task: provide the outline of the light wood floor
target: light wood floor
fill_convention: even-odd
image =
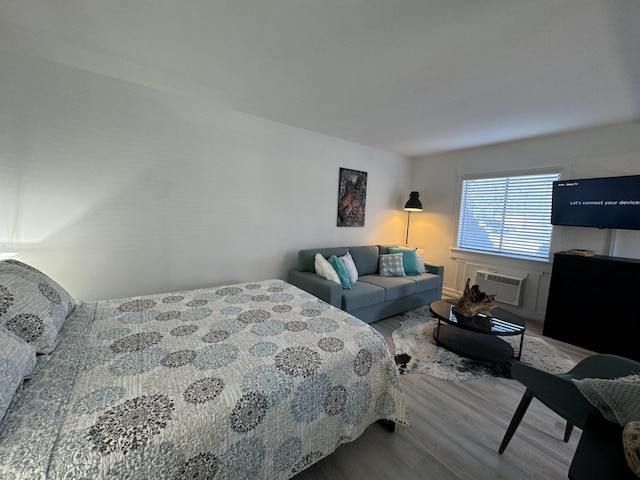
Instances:
[[[333,453],[297,476],[295,480],[326,479],[452,480],[505,479],[538,479],[543,480],[566,479],[570,463],[581,433],[579,429],[575,429],[569,443],[562,442],[565,422],[546,407],[534,399],[517,431],[503,455],[496,451],[525,388],[515,380],[490,377],[461,383],[452,383],[421,374],[410,374],[402,376],[412,423],[410,427],[398,427],[393,434],[379,424],[373,424],[355,441],[341,446]],[[400,326],[394,317],[371,324],[384,335],[393,351],[391,332]],[[547,339],[577,361],[592,353],[577,347]],[[541,334],[541,326],[533,322],[527,322],[527,331],[532,334]]]

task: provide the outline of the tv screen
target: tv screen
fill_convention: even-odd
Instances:
[[[553,188],[551,224],[559,225],[640,230],[640,175],[628,176],[567,180],[554,181]]]

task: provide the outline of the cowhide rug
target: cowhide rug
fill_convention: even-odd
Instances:
[[[431,316],[427,306],[399,315],[402,325],[391,334],[396,350],[396,361],[401,373],[420,373],[455,382],[460,382],[487,376],[492,376],[510,378],[510,363],[499,364],[482,362],[465,358],[449,351],[442,347],[437,347],[433,338],[433,331],[437,325],[437,320]],[[546,371],[557,373],[571,369],[576,364],[568,356],[541,338],[525,333],[521,361]],[[500,337],[514,346],[516,352],[519,347],[520,336]]]

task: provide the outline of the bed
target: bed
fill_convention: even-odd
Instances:
[[[0,337],[4,357],[0,363],[3,392],[0,431],[0,477],[4,479],[124,478],[225,478],[288,479],[333,452],[341,444],[355,440],[371,423],[382,420],[407,425],[405,399],[396,366],[383,337],[367,324],[281,280],[270,280],[189,291],[93,302],[74,301],[55,281],[24,263],[13,261],[0,262]]]

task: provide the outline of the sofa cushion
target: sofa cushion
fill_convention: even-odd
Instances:
[[[385,291],[382,287],[366,282],[359,281],[352,286],[351,290],[343,290],[342,305],[342,309],[349,312],[365,307],[384,302],[385,300]]]
[[[439,288],[442,280],[440,276],[433,274],[428,273],[424,274],[404,277],[407,279],[416,282],[416,293],[419,293]]]
[[[330,248],[306,249],[298,251],[298,266],[300,271],[316,273],[314,266],[316,253],[320,253],[325,259],[332,255],[341,256],[347,252],[347,247],[332,247]]]
[[[378,286],[384,289],[385,294],[384,301],[394,300],[401,297],[411,295],[416,293],[416,283],[407,277],[384,277],[377,275],[369,275],[367,276],[360,276],[359,283],[367,283]]]
[[[357,268],[359,275],[368,275],[377,273],[378,269],[378,261],[379,253],[378,246],[375,245],[371,246],[363,246],[349,247],[349,251]]]

